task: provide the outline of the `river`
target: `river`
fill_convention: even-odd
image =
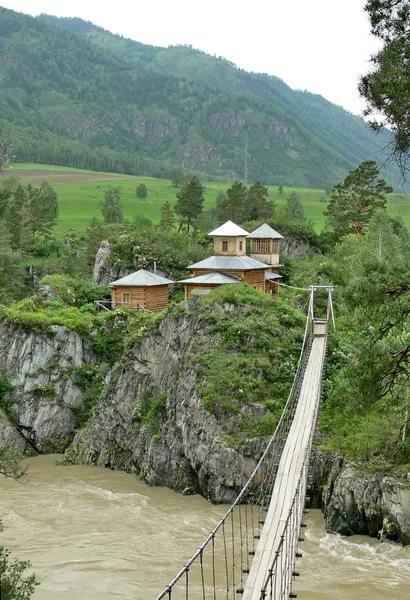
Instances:
[[[222,516],[227,507],[213,506],[199,496],[183,496],[164,488],[150,488],[131,475],[101,468],[84,466],[60,467],[55,465],[56,456],[48,455],[27,460],[30,471],[29,481],[24,484],[2,478],[0,482],[0,514],[5,528],[0,538],[1,544],[11,549],[17,558],[30,560],[41,584],[34,594],[34,600],[146,600],[153,599],[176,573]],[[307,516],[306,541],[301,544],[303,555],[296,568],[301,574],[295,587],[298,597],[307,600],[405,600],[410,597],[410,550],[391,544],[382,544],[365,537],[344,538],[325,533],[320,511],[311,511]]]

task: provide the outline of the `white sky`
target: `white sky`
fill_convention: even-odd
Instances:
[[[92,22],[108,30],[143,43],[164,46],[179,44],[190,44],[196,48],[228,59],[248,71],[263,72],[278,76],[293,88],[317,93],[358,115],[365,107],[357,91],[358,77],[369,70],[369,57],[377,48],[377,41],[371,36],[367,15],[363,11],[364,0],[243,0],[125,0],[11,0],[0,0],[0,6],[33,15],[44,13],[60,16],[76,16]]]

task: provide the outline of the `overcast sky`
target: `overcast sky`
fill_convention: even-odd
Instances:
[[[108,30],[143,43],[164,46],[179,44],[190,44],[194,47],[218,56],[223,56],[245,70],[268,73],[280,77],[291,87],[316,93],[356,114],[361,114],[364,104],[357,91],[358,77],[369,70],[369,56],[377,50],[377,41],[371,36],[367,15],[363,11],[364,0],[253,0],[245,2],[238,0],[145,0],[116,0],[109,2],[90,0],[0,0],[0,6],[33,15],[44,13],[59,16],[76,16],[92,22]]]

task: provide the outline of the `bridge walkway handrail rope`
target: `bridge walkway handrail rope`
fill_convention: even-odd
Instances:
[[[303,389],[305,374],[312,356],[312,345],[326,348],[327,326],[331,312],[329,307],[325,332],[314,339],[313,301],[315,288],[311,285],[303,343],[294,380],[285,406],[275,431],[259,461],[235,501],[188,562],[158,596],[157,600],[164,598],[172,599],[197,600],[239,599],[241,593],[247,597],[252,571],[258,555],[261,542],[265,537],[265,521],[273,521],[270,516],[274,509],[275,482],[282,480],[283,467],[284,457],[289,456],[288,441],[290,429],[296,427],[294,417],[300,404],[299,399],[304,394]],[[289,598],[285,595],[272,595],[273,572],[276,585],[289,591],[299,528],[305,497],[308,461],[318,406],[318,401],[313,409],[314,418],[306,433],[299,423],[299,432],[296,438],[304,450],[298,453],[299,474],[294,474],[285,494],[289,501],[287,514],[282,513],[281,523],[283,533],[279,537],[279,546],[270,559],[263,583],[259,589],[260,595],[248,598]],[[314,374],[319,390],[324,358],[324,352],[318,363],[319,371]],[[270,589],[268,596],[264,595],[263,586]],[[283,561],[287,568],[279,579],[278,574],[283,571]],[[331,288],[329,288],[329,306],[331,306]],[[314,343],[320,339],[322,344]]]

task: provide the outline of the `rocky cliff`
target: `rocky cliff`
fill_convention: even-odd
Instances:
[[[159,328],[135,345],[114,371],[110,385],[103,395],[86,427],[78,432],[66,453],[66,463],[95,464],[136,473],[150,484],[164,485],[185,493],[199,492],[214,502],[231,502],[254,466],[261,449],[260,441],[248,442],[240,454],[225,443],[222,428],[216,417],[204,408],[203,401],[197,392],[197,372],[190,359],[193,342],[210,337],[210,325],[196,314],[169,314],[160,324]]]
[[[88,341],[63,326],[53,325],[51,334],[41,334],[34,330],[12,323],[3,317],[0,321],[0,374],[12,384],[12,390],[7,401],[8,411],[19,434],[33,447],[39,451],[61,451],[68,442],[76,426],[76,414],[84,408],[85,398],[81,387],[76,381],[83,368],[100,362],[98,355],[92,350]],[[4,425],[0,429],[0,439],[2,443],[10,442],[10,426]]]
[[[312,501],[315,506],[322,508],[325,516],[327,530],[348,536],[355,534],[367,535],[381,539],[390,539],[405,544],[410,544],[410,478],[408,474],[400,478],[383,473],[367,474],[358,469],[357,465],[348,464],[340,457],[336,457],[319,451],[315,453],[313,465],[313,478]]]

